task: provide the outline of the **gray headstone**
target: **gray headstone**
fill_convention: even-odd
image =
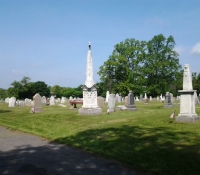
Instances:
[[[108,104],[109,112],[114,112],[115,106],[115,97],[116,99],[115,94],[110,94],[109,97]]]
[[[127,106],[127,110],[137,110],[136,106],[134,104],[134,95],[132,91],[129,91],[128,98],[127,102],[128,101],[126,108]]]
[[[100,96],[98,96],[97,99],[97,103],[100,108],[103,108],[104,106],[104,98]]]

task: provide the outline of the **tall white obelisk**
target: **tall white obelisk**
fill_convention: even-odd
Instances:
[[[84,115],[98,115],[102,113],[102,109],[98,107],[97,100],[97,87],[94,83],[93,76],[93,70],[92,55],[91,48],[91,44],[90,42],[88,43],[89,49],[87,55],[86,73],[86,78],[85,85],[81,88],[83,88],[83,104],[82,108],[79,109],[79,114]]]
[[[198,120],[200,120],[200,119],[199,115],[198,117],[195,111],[195,103],[194,94],[196,91],[197,90],[193,90],[192,82],[192,78],[189,64],[185,64],[184,68],[183,81],[183,90],[181,90],[177,91],[181,93],[180,100],[180,112],[176,118],[176,121],[179,122],[194,122]]]

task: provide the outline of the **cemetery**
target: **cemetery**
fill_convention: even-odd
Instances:
[[[98,86],[94,83],[93,76],[93,67],[92,60],[91,43],[88,43],[89,48],[87,56],[86,71],[86,78],[85,83],[82,87],[82,97],[56,97],[54,92],[49,93],[50,95],[46,97],[37,93],[31,98],[26,98],[23,100],[19,100],[14,97],[8,97],[1,101],[0,106],[0,125],[17,130],[29,133],[48,139],[48,140],[89,151],[105,158],[118,161],[129,168],[143,172],[148,172],[158,174],[197,174],[200,162],[199,156],[200,130],[200,111],[199,98],[195,90],[193,90],[191,70],[189,65],[185,64],[183,75],[183,90],[179,90],[180,96],[174,97],[172,93],[168,92],[164,95],[158,93],[156,97],[148,96],[148,93],[134,95],[134,89],[130,89],[125,96],[120,95],[124,93],[116,93],[105,91],[105,97],[98,95]]]

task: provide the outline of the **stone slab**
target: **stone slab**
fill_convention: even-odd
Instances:
[[[101,115],[102,113],[102,108],[81,108],[78,110],[78,114],[86,116],[90,115],[89,116]]]
[[[188,116],[184,115],[180,115],[180,113],[175,119],[176,122],[187,123],[193,123],[199,120],[200,120],[200,116],[194,115],[189,115],[191,116],[187,115]]]
[[[173,108],[173,105],[164,105],[164,108]]]

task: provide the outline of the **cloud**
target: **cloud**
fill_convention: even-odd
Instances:
[[[178,52],[179,55],[181,55],[185,53],[186,51],[186,49],[184,47],[180,46],[176,47],[173,49],[177,52]]]
[[[19,70],[12,70],[12,72],[15,76],[16,75],[24,74],[24,72]]]
[[[191,53],[195,55],[200,55],[200,43],[198,43],[192,48],[192,52]]]

